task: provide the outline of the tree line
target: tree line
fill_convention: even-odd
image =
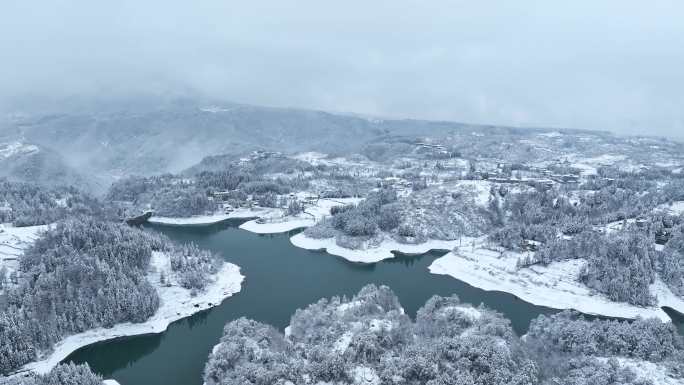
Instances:
[[[111,217],[112,212],[106,209],[99,200],[72,187],[48,187],[35,184],[10,181],[6,179],[0,179],[0,223],[11,223],[15,226],[19,227],[49,224],[72,215],[88,215],[104,217]]]
[[[418,311],[414,322],[405,314],[397,298],[388,287],[368,285],[351,299],[335,297],[321,300],[295,313],[285,334],[267,325],[243,318],[227,323],[221,343],[210,356],[205,368],[204,380],[207,385],[241,384],[314,383],[354,384],[363,383],[410,385],[485,384],[572,384],[576,385],[649,384],[649,380],[639,379],[633,371],[620,365],[616,358],[633,358],[657,363],[667,368],[673,377],[683,378],[684,341],[671,324],[655,320],[624,321],[595,319],[588,320],[573,312],[565,312],[550,316],[540,316],[532,321],[528,335],[523,340],[515,335],[508,320],[499,314],[482,306],[476,308],[460,302],[456,296],[432,298]]]
[[[54,343],[69,335],[100,327],[108,328],[123,322],[144,322],[155,313],[160,304],[156,289],[147,277],[153,252],[167,252],[171,259],[171,270],[178,278],[179,284],[190,290],[202,290],[210,280],[209,275],[215,272],[220,262],[210,253],[201,251],[195,246],[177,246],[163,236],[121,224],[87,217],[79,217],[58,222],[42,234],[24,253],[19,262],[19,285],[7,287],[0,309],[0,373],[8,373],[35,359],[39,353],[49,351]]]
[[[42,375],[31,374],[21,375],[9,378],[4,378],[0,377],[0,385],[102,385],[103,380],[102,377],[92,372],[87,364],[81,365],[76,365],[71,362],[66,364],[61,364],[52,369],[49,373]]]

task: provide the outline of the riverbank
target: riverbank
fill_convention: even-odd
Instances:
[[[176,285],[169,286],[160,284],[162,270],[169,280],[172,276],[167,273],[170,265],[169,257],[162,253],[154,252],[147,278],[157,291],[160,298],[160,307],[152,317],[143,323],[126,323],[118,324],[111,328],[99,328],[66,337],[55,345],[52,352],[36,361],[25,365],[20,371],[33,371],[37,373],[46,373],[79,348],[95,343],[117,338],[137,335],[162,333],[173,322],[218,305],[227,298],[240,291],[243,277],[238,266],[225,262],[217,273],[212,276],[213,282],[203,291],[192,297],[191,291]]]
[[[546,266],[535,265],[528,268],[516,268],[517,260],[525,255],[508,251],[502,252],[484,247],[482,239],[465,238],[460,241],[444,241],[432,240],[419,244],[403,244],[387,238],[378,244],[368,245],[358,249],[349,249],[336,244],[335,238],[313,239],[301,233],[289,238],[294,246],[309,250],[321,250],[352,262],[363,263],[374,263],[394,257],[394,253],[411,254],[422,254],[434,250],[445,250],[450,252],[434,261],[428,268],[432,274],[447,275],[480,289],[488,291],[497,291],[509,293],[531,304],[556,309],[573,309],[586,314],[623,318],[648,318],[655,317],[667,322],[673,321],[661,308],[665,305],[684,315],[684,299],[677,297],[659,278],[651,287],[651,291],[658,301],[657,306],[641,307],[622,302],[615,302],[589,288],[578,281],[579,272],[586,262],[582,259],[554,262]],[[451,251],[458,247],[457,252]]]
[[[287,210],[282,208],[240,208],[228,213],[218,213],[207,215],[200,215],[188,217],[174,217],[152,216],[146,221],[150,224],[172,226],[207,226],[217,224],[232,219],[251,219],[240,225],[241,229],[259,234],[266,234],[281,233],[312,226],[330,214],[330,208],[350,204],[357,204],[362,198],[345,198],[333,199],[321,198],[316,203],[309,206],[301,213],[294,215],[287,215]]]
[[[115,340],[82,349],[68,358],[78,363],[89,363],[95,372],[110,373],[124,385],[131,384],[170,385],[202,385],[202,375],[208,355],[219,341],[226,323],[242,316],[272,325],[282,331],[289,323],[293,310],[324,297],[351,295],[352,291],[371,283],[390,286],[398,295],[408,314],[413,317],[432,295],[448,296],[457,294],[463,303],[482,304],[506,316],[518,335],[526,334],[531,320],[542,314],[550,315],[556,312],[546,307],[536,306],[501,291],[485,291],[448,276],[429,273],[428,266],[445,253],[431,253],[413,258],[399,256],[376,264],[348,263],[343,259],[293,246],[287,233],[271,236],[260,236],[239,229],[232,222],[228,225],[193,229],[189,231],[179,227],[154,227],[176,242],[195,242],[200,248],[214,251],[240,266],[249,279],[242,292],[215,309],[187,322],[177,322],[163,335]],[[464,239],[463,247],[473,246]]]
[[[598,315],[618,318],[655,317],[667,322],[672,320],[660,307],[668,306],[680,313],[684,312],[684,300],[674,295],[659,278],[651,287],[651,291],[658,300],[657,306],[641,307],[622,302],[615,302],[585,286],[576,279],[586,261],[582,259],[554,262],[546,266],[537,265],[518,269],[516,265],[518,259],[523,254],[515,253],[501,253],[497,251],[480,248],[463,247],[457,251],[450,252],[434,261],[429,267],[430,273],[447,275],[484,290],[507,292],[531,304],[558,309],[573,309],[586,314]]]
[[[174,217],[152,216],[146,221],[149,223],[158,225],[177,226],[205,226],[212,225],[232,219],[240,219],[257,218],[271,215],[279,209],[267,208],[240,208],[228,213],[218,213],[207,215],[200,215],[188,217]]]
[[[351,262],[368,263],[375,263],[387,259],[395,257],[395,252],[410,255],[414,255],[423,254],[433,250],[443,250],[448,251],[459,245],[459,240],[446,241],[438,240],[431,240],[423,243],[415,244],[410,244],[400,243],[391,239],[385,239],[379,244],[357,249],[351,249],[340,246],[336,244],[335,238],[317,239],[308,237],[303,233],[299,233],[290,238],[290,242],[297,247],[309,250],[322,250],[330,254],[341,257]]]

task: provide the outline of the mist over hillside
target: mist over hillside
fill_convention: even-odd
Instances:
[[[286,153],[317,151],[328,154],[374,153],[373,143],[388,143],[415,142],[424,137],[439,137],[476,133],[499,141],[497,136],[534,134],[553,130],[474,125],[450,122],[411,120],[389,120],[309,110],[263,107],[194,99],[164,99],[143,98],[123,101],[65,103],[61,110],[42,106],[5,115],[0,123],[0,137],[8,146],[16,142],[41,148],[39,152],[4,158],[4,175],[19,179],[51,184],[73,184],[86,190],[100,193],[114,180],[130,174],[147,175],[181,171],[196,165],[206,157],[221,155],[235,156],[255,150],[265,150]],[[595,135],[608,136],[612,134],[591,132]],[[565,130],[569,132],[586,132],[581,130]]]
[[[62,2],[3,1],[0,10],[0,203],[0,385],[684,385],[684,70],[684,53],[675,43],[684,40],[684,2],[675,0],[542,2],[366,1],[247,1],[72,1]]]
[[[70,165],[61,154],[49,148],[23,142],[22,141],[0,143],[0,178],[5,178],[10,181],[19,182],[29,182],[43,185],[58,186],[76,186],[83,190],[99,193],[103,192],[107,187],[107,180],[83,173],[78,169]]]

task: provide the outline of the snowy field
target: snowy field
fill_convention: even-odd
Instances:
[[[659,280],[651,286],[651,291],[657,298],[659,306],[649,307],[641,307],[625,303],[612,301],[577,281],[578,274],[585,263],[582,259],[554,262],[545,267],[537,265],[527,268],[517,269],[516,263],[521,254],[509,252],[502,254],[500,252],[481,248],[462,247],[457,251],[449,253],[433,262],[429,267],[430,273],[448,275],[483,290],[507,292],[533,304],[558,309],[574,309],[583,313],[623,318],[656,317],[667,322],[672,319],[659,307],[668,306],[680,312],[684,312],[684,300],[676,296]]]
[[[232,219],[246,219],[257,218],[244,223],[239,227],[244,230],[259,234],[281,233],[300,228],[309,227],[330,214],[330,208],[350,204],[357,204],[362,198],[342,198],[338,199],[319,199],[315,205],[308,206],[303,213],[293,216],[286,215],[286,210],[281,208],[254,208],[250,209],[244,208],[237,209],[227,214],[223,213],[188,217],[167,217],[153,216],[147,221],[153,224],[173,226],[204,226],[216,224]],[[303,196],[308,194],[301,192],[297,196]]]
[[[586,158],[579,154],[569,154],[568,159],[572,162],[571,166],[580,170],[582,176],[597,175],[597,168],[603,166],[610,166],[619,163],[623,167],[627,167],[627,157],[624,155],[619,155],[603,154],[603,155],[590,158]],[[629,169],[635,168],[630,164]]]
[[[25,144],[21,142],[12,142],[8,143],[4,143],[0,144],[0,158],[8,158],[17,155],[22,155],[36,153],[40,151],[40,150],[37,146],[29,144]]]
[[[163,253],[154,251],[147,278],[152,285],[156,289],[160,299],[160,306],[156,313],[144,323],[123,323],[110,328],[99,328],[66,337],[55,345],[52,352],[39,358],[39,361],[27,364],[20,371],[33,371],[37,373],[46,373],[79,348],[98,342],[125,336],[160,333],[166,330],[170,323],[220,304],[225,299],[240,291],[243,277],[238,266],[226,262],[212,278],[213,282],[202,292],[193,297],[190,290],[186,290],[175,283],[175,275],[171,271],[169,256]],[[20,258],[24,249],[34,241],[40,231],[45,230],[48,226],[37,226],[16,228],[4,224],[0,233],[0,249],[3,265],[12,268],[17,262],[16,258]],[[161,285],[160,278],[162,271],[171,285]]]
[[[153,216],[148,219],[148,222],[154,224],[166,225],[187,226],[198,225],[198,226],[215,224],[230,219],[230,216],[226,214],[216,214],[212,215],[208,215],[188,217],[163,217]]]
[[[664,212],[671,215],[680,215],[684,214],[684,201],[676,201],[669,204],[665,204],[657,207],[655,211],[659,211]]]
[[[0,270],[4,267],[8,276],[18,268],[19,259],[27,247],[38,237],[40,232],[46,230],[48,226],[15,227],[10,224],[0,224]],[[0,293],[2,293],[1,288]]]
[[[330,214],[330,209],[333,207],[359,203],[362,198],[340,198],[338,199],[319,199],[317,203],[306,208],[304,212],[294,216],[289,216],[285,215],[285,210],[281,209],[275,209],[269,213],[259,216],[260,220],[252,220],[244,223],[239,227],[244,230],[259,234],[281,233],[300,228],[310,227]]]

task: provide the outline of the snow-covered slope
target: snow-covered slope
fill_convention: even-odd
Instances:
[[[11,274],[18,269],[19,259],[27,247],[38,237],[40,232],[46,230],[48,226],[15,227],[10,224],[0,224],[0,272],[4,267],[7,280],[7,284],[12,285],[11,280],[8,279]],[[0,288],[0,295],[4,291]]]
[[[625,318],[648,317],[656,317],[669,322],[670,318],[660,307],[667,306],[684,313],[684,299],[675,296],[659,278],[651,287],[651,292],[657,297],[658,305],[651,307],[642,307],[620,302],[615,302],[583,285],[577,278],[581,269],[586,262],[582,259],[554,262],[546,266],[535,266],[518,269],[515,264],[523,254],[508,252],[503,253],[480,246],[473,247],[465,246],[434,261],[429,267],[431,273],[448,275],[481,289],[507,292],[536,305],[559,309],[574,309],[583,313]]]
[[[329,254],[336,255],[352,262],[369,263],[373,263],[394,257],[393,252],[399,252],[405,254],[421,254],[426,253],[432,250],[450,250],[459,244],[458,240],[451,241],[431,240],[417,244],[410,244],[400,243],[388,237],[378,244],[368,245],[366,247],[358,249],[350,249],[337,245],[335,238],[317,239],[307,237],[303,232],[290,238],[291,243],[295,246],[310,250],[324,250]]]
[[[324,218],[330,215],[330,209],[333,207],[359,203],[361,198],[339,198],[335,199],[319,199],[315,205],[307,207],[304,212],[293,216],[287,214],[285,209],[275,209],[267,213],[263,213],[259,215],[260,220],[253,220],[243,223],[240,227],[241,229],[260,234],[281,233],[300,228],[304,228],[312,226]],[[306,195],[304,192],[299,195]]]
[[[51,186],[58,185],[73,186],[85,191],[98,193],[104,191],[105,186],[99,177],[85,173],[69,164],[64,157],[57,152],[45,147],[19,141],[0,143],[0,177],[4,177],[14,181],[36,183]]]
[[[98,328],[67,337],[55,345],[53,352],[37,361],[26,365],[23,369],[30,370],[40,373],[46,373],[77,349],[98,342],[120,337],[144,334],[154,334],[163,332],[173,322],[209,308],[220,305],[223,300],[240,291],[243,279],[238,266],[228,263],[224,263],[221,269],[212,277],[213,281],[204,291],[192,296],[191,291],[182,288],[173,282],[173,275],[170,271],[170,260],[166,254],[154,252],[148,279],[157,290],[161,305],[155,314],[144,323],[127,323],[119,324],[111,328]],[[160,275],[162,271],[173,284],[169,286],[160,284]]]
[[[212,281],[205,290],[193,296],[190,291],[179,286],[171,269],[169,256],[163,253],[154,252],[147,277],[151,285],[156,289],[160,299],[160,307],[152,317],[143,323],[123,323],[110,328],[99,328],[66,337],[55,345],[53,351],[41,356],[38,361],[25,365],[21,371],[30,370],[39,373],[46,373],[77,349],[90,344],[118,337],[163,332],[173,322],[218,305],[227,298],[240,291],[244,277],[236,265],[224,262],[219,271],[211,277]],[[17,267],[24,249],[30,245],[47,226],[37,226],[16,228],[5,224],[0,226],[0,267],[5,266],[11,271]],[[167,284],[161,284],[160,274],[164,274]]]
[[[20,142],[10,142],[6,143],[0,143],[0,159],[6,159],[14,156],[31,154],[39,152],[40,150],[37,146]]]

